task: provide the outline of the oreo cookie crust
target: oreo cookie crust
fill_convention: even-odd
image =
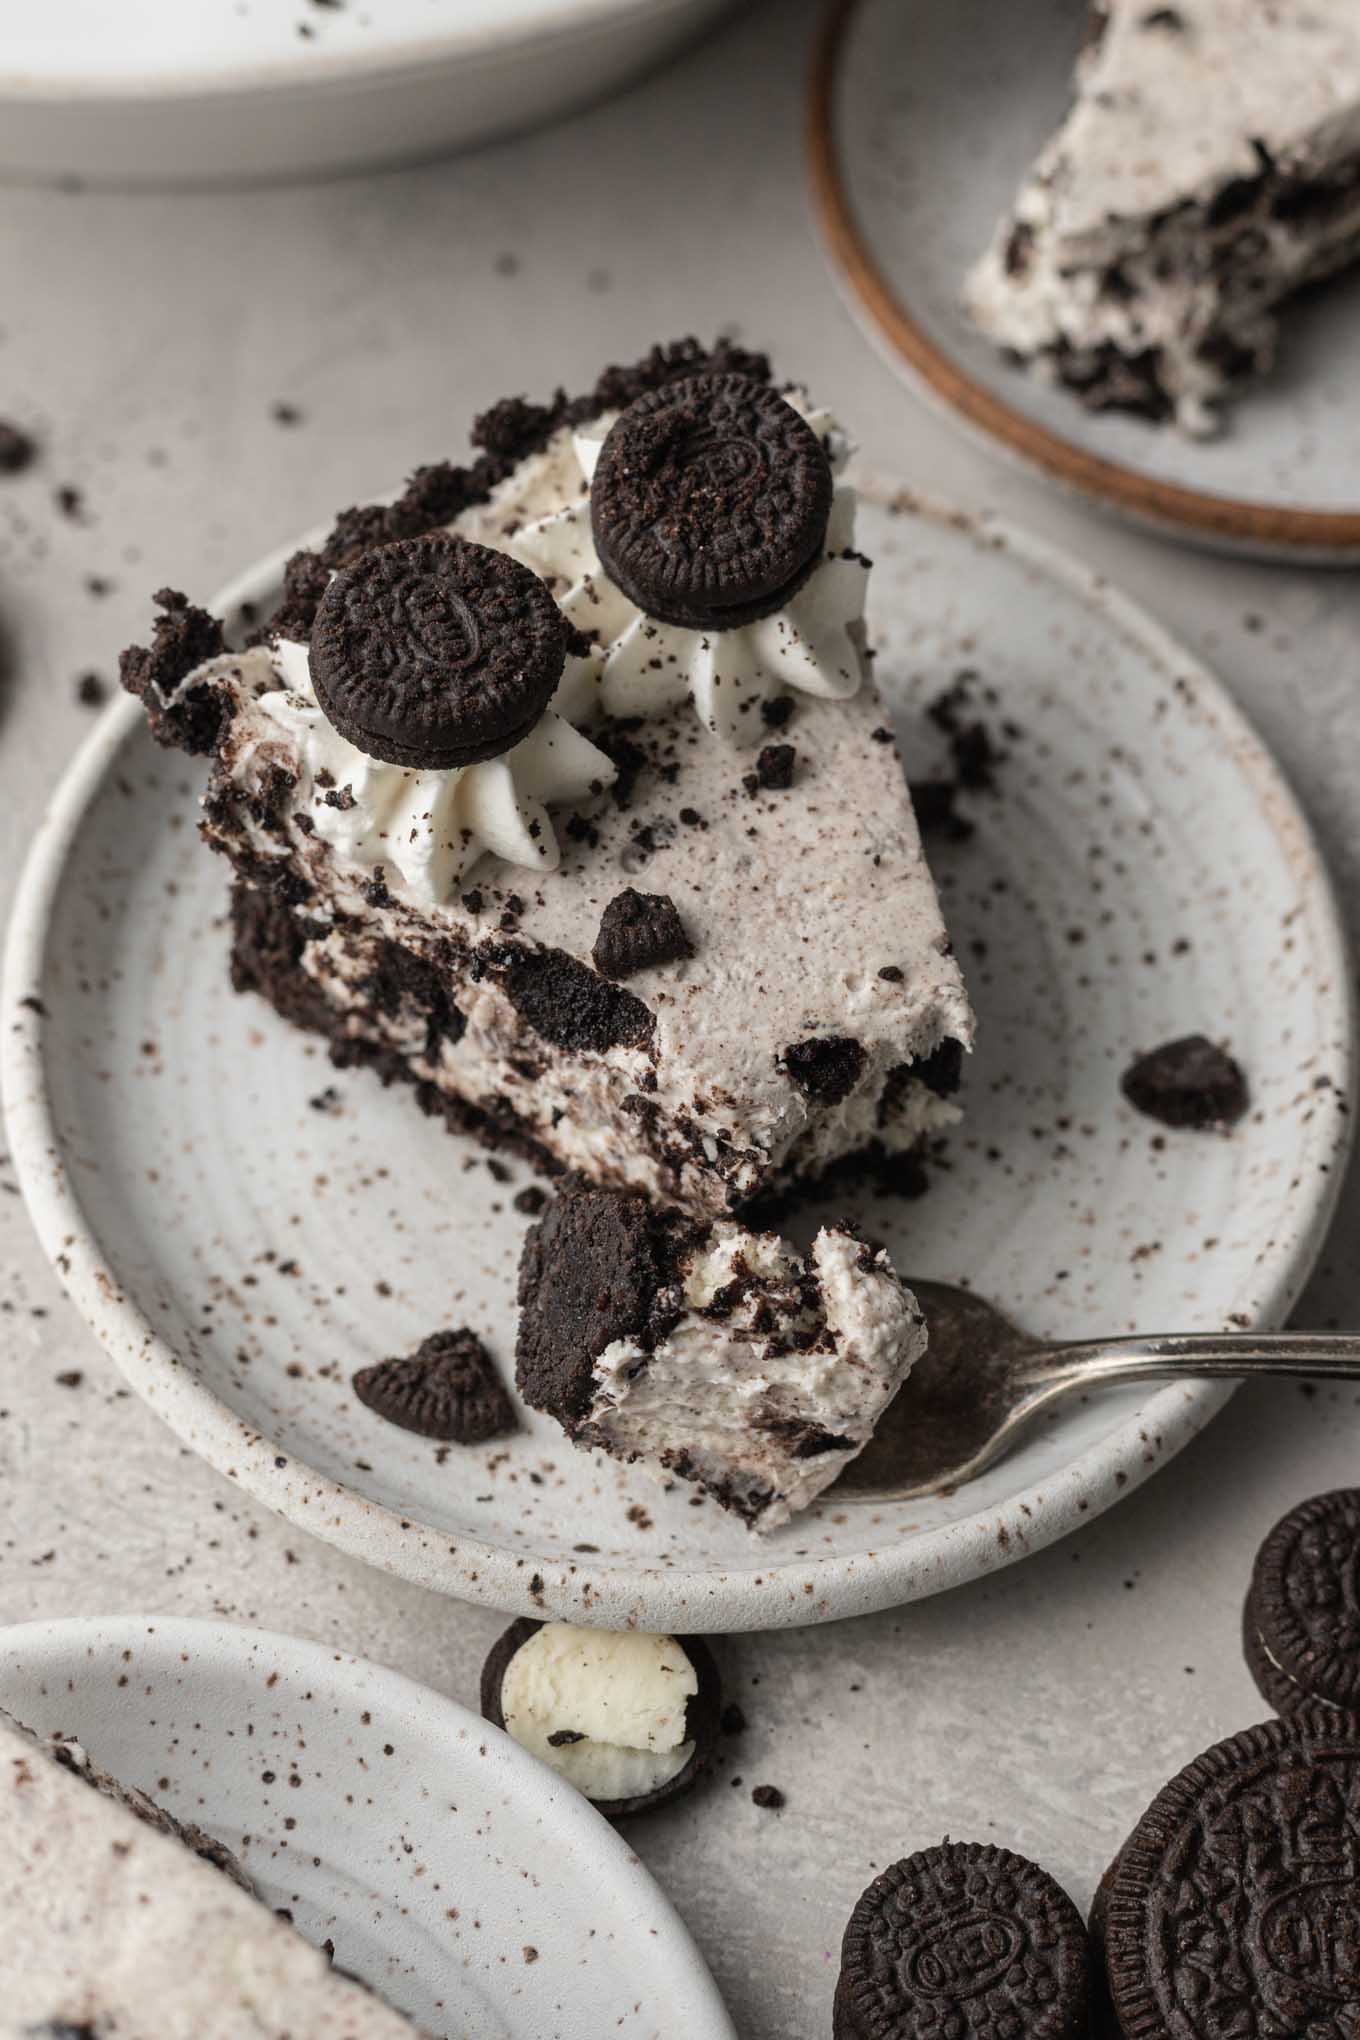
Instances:
[[[1088,2031],[1088,1944],[1082,1919],[1066,1893],[1039,1867],[997,1846],[947,1842],[891,1865],[860,1897],[845,1931],[833,2018],[833,2040],[1082,2040]]]
[[[321,599],[311,633],[310,672],[320,705],[337,731],[369,756],[413,769],[453,769],[502,754],[527,736],[546,708],[564,669],[569,630],[544,581],[508,554],[443,533],[376,546],[333,577]]]
[[[1092,1916],[1092,1931],[1102,1941],[1112,2031],[1133,2040],[1340,2040],[1360,2030],[1360,1726],[1353,1717],[1308,1711],[1243,1731],[1205,1752],[1168,1784],[1145,1813],[1106,1878]]]
[[[1249,1668],[1264,1698],[1283,1716],[1306,1707],[1360,1713],[1360,1490],[1347,1489],[1316,1496],[1290,1511],[1271,1531],[1257,1558],[1244,1612],[1244,1647]]]
[[[701,1637],[676,1636],[674,1642],[689,1660],[697,1677],[697,1690],[687,1702],[684,1739],[694,1745],[692,1755],[677,1775],[653,1791],[616,1799],[592,1799],[592,1804],[609,1819],[618,1820],[654,1810],[677,1799],[692,1788],[709,1768],[717,1745],[723,1708],[721,1678],[711,1650]],[[482,1716],[499,1729],[507,1730],[502,1695],[505,1676],[513,1658],[545,1625],[536,1619],[522,1618],[511,1624],[489,1651],[483,1667],[480,1690]],[[578,1740],[572,1731],[561,1731],[562,1743]]]
[[[832,503],[833,477],[827,452],[807,421],[770,387],[740,374],[704,374],[675,383],[640,398],[613,424],[591,482],[592,525],[598,554],[610,577],[646,614],[683,627],[719,630],[748,623],[779,608],[798,590],[820,556]]]

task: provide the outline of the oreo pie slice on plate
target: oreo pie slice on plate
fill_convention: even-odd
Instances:
[[[332,1039],[337,1056],[410,1078],[452,1124],[696,1214],[716,1215],[859,1154],[910,1155],[955,1120],[960,1058],[974,1026],[865,644],[863,608],[869,563],[853,549],[855,497],[842,478],[844,438],[800,391],[777,391],[761,358],[684,343],[604,375],[593,395],[540,408],[512,399],[479,421],[476,464],[422,468],[396,503],[346,511],[321,551],[294,556],[279,614],[245,653],[227,653],[214,621],[168,590],[152,643],[126,654],[122,673],[162,740],[215,755],[204,833],[236,866],[234,982]]]

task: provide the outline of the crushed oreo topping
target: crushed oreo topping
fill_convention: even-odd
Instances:
[[[797,755],[795,747],[790,743],[764,745],[757,757],[756,776],[758,787],[763,790],[788,790],[793,784]]]
[[[866,1051],[856,1038],[843,1036],[823,1036],[808,1039],[791,1045],[783,1051],[782,1064],[790,1078],[805,1095],[822,1105],[833,1105],[842,1101],[858,1082],[867,1061]]]
[[[1124,1096],[1139,1112],[1175,1129],[1207,1130],[1228,1127],[1242,1117],[1249,1103],[1248,1083],[1238,1062],[1202,1034],[1175,1039],[1136,1059],[1120,1081]]]
[[[718,630],[738,626],[780,607],[800,586],[822,552],[834,485],[826,449],[805,419],[770,386],[740,375],[711,373],[684,380],[638,399],[613,425],[601,453],[591,488],[592,527],[601,560],[612,580],[647,614],[683,626]]]
[[[436,1332],[425,1339],[413,1355],[388,1359],[355,1373],[351,1383],[360,1401],[384,1419],[427,1438],[467,1445],[484,1442],[518,1427],[514,1408],[491,1357],[481,1340],[466,1327]]]
[[[539,719],[560,679],[565,660],[566,625],[544,581],[508,554],[444,534],[376,547],[331,580],[319,605],[311,636],[311,672],[320,705],[337,731],[369,755],[413,769],[451,769],[498,755],[520,741]]]
[[[671,897],[661,894],[646,894],[627,887],[605,906],[592,954],[597,970],[608,979],[624,979],[644,969],[689,959],[695,951]]]

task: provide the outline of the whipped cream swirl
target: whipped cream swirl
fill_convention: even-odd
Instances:
[[[344,859],[366,867],[395,867],[414,896],[432,904],[446,900],[485,853],[540,872],[556,869],[561,855],[547,806],[583,802],[604,791],[617,775],[610,758],[552,709],[547,709],[526,738],[502,755],[464,768],[416,771],[374,759],[343,738],[328,721],[312,687],[307,646],[281,639],[273,649],[273,663],[284,687],[261,695],[256,705],[260,714],[286,732],[299,756],[306,776],[296,795],[318,834]]]
[[[868,563],[853,551],[855,493],[843,484],[836,487],[822,557],[803,586],[780,609],[752,623],[728,630],[694,629],[659,621],[639,609],[609,578],[594,547],[589,502],[589,485],[613,416],[607,415],[549,445],[533,474],[517,476],[512,486],[525,514],[509,534],[491,527],[484,542],[502,546],[545,579],[571,623],[594,639],[596,657],[570,666],[554,697],[553,708],[573,724],[587,722],[595,715],[626,717],[656,715],[690,697],[702,722],[714,735],[737,745],[754,743],[762,734],[760,703],[790,688],[821,698],[844,699],[856,694],[862,678],[862,622]],[[786,397],[826,442],[834,471],[844,469],[850,447],[830,416],[794,392]]]

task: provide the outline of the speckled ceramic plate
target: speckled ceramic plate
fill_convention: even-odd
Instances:
[[[143,0],[118,8],[103,0],[50,0],[42,7],[5,6],[0,44],[0,175],[127,183],[240,181],[357,169],[426,156],[531,125],[603,96],[713,23],[735,0],[352,0]]]
[[[1259,556],[1353,565],[1360,561],[1360,272],[1324,285],[1286,312],[1277,371],[1228,414],[1227,432],[1215,442],[1195,442],[1125,415],[1088,416],[1071,396],[1009,366],[959,309],[962,280],[1012,200],[1021,178],[1069,105],[1072,65],[1088,10],[1087,0],[1044,0],[1000,6],[989,0],[832,0],[811,83],[808,141],[815,210],[832,266],[869,333],[920,389],[996,446],[1092,500],[1170,534]]]
[[[729,1629],[817,1621],[947,1588],[1059,1536],[1149,1473],[1221,1405],[1221,1386],[1110,1395],[1077,1406],[979,1483],[927,1502],[886,1505],[836,1495],[765,1541],[708,1503],[571,1448],[547,1418],[483,1449],[440,1448],[380,1421],[352,1396],[350,1372],[447,1324],[470,1323],[512,1371],[522,1169],[512,1175],[362,1073],[334,1074],[320,1045],[227,988],[226,873],[192,836],[199,774],[182,756],[155,750],[131,701],[112,708],[73,766],[37,836],[15,914],[6,975],[4,1070],[11,1148],[39,1231],[77,1304],[130,1379],[181,1437],[234,1481],[315,1534],[430,1587],[518,1611],[664,1629]],[[1317,1253],[1339,1179],[1353,1038],[1342,937],[1318,851],[1277,772],[1213,678],[1121,596],[1031,540],[987,522],[924,511],[880,488],[861,510],[881,673],[913,778],[939,770],[944,741],[924,710],[962,668],[976,672],[971,698],[1005,752],[996,791],[967,801],[977,834],[934,853],[948,917],[980,1011],[980,1048],[966,1076],[967,1121],[920,1202],[849,1206],[887,1240],[901,1270],[973,1284],[1038,1334],[1205,1329],[1282,1320]],[[1250,1074],[1255,1108],[1230,1137],[1161,1134],[1122,1103],[1118,1078],[1134,1052],[1195,1028],[1228,1039]],[[277,562],[268,563],[227,597],[268,599]]]
[[[456,2040],[594,2040],[607,2031],[648,2039],[736,2040],[711,1978],[679,1917],[630,1849],[582,1797],[476,1715],[393,1671],[303,1640],[188,1619],[117,1617],[21,1625],[0,1630],[0,1705],[37,1732],[74,1734],[102,1767],[229,1845],[270,1905],[289,1908],[300,1931],[316,1945],[333,1940],[337,1960],[434,2033]]]

